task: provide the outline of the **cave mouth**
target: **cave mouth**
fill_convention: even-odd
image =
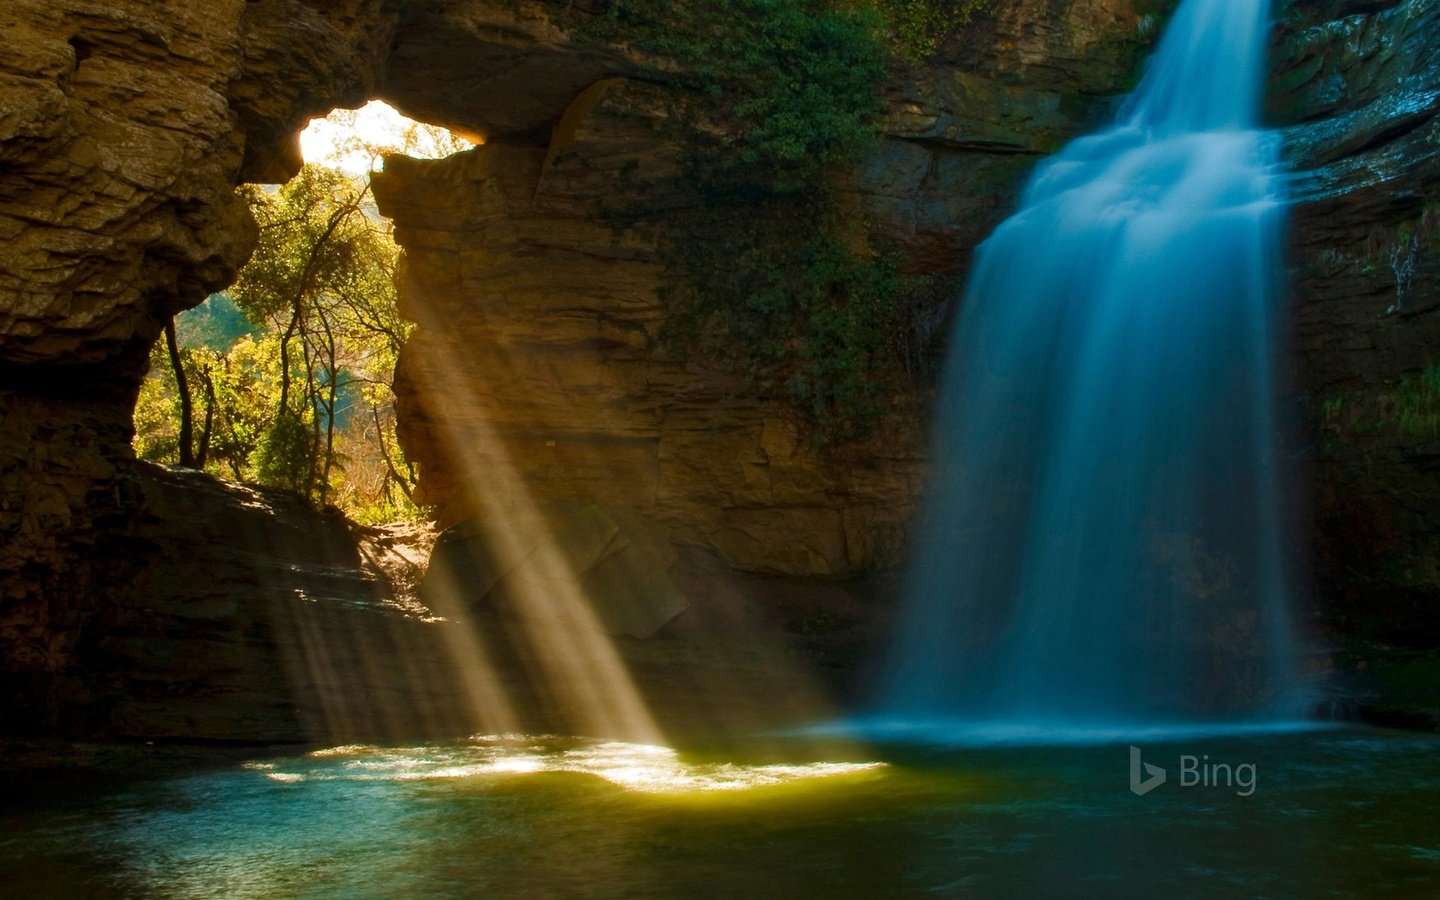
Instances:
[[[412,327],[399,313],[394,279],[400,255],[392,223],[379,212],[370,186],[371,173],[382,170],[387,155],[437,160],[472,148],[483,139],[409,118],[379,99],[355,108],[339,108],[312,120],[294,136],[305,163],[293,177],[281,184],[244,184],[237,188],[258,228],[256,249],[230,285],[170,319],[154,347],[133,415],[135,455],[149,462],[205,471],[224,480],[289,490],[321,505],[334,505],[362,524],[423,518],[412,496],[417,472],[397,441],[393,376],[397,356]]]

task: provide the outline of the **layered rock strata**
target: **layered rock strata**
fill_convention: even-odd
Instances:
[[[648,337],[662,311],[652,292],[661,279],[646,226],[614,237],[591,219],[604,199],[633,189],[605,176],[608,152],[647,163],[650,184],[633,197],[661,221],[675,174],[655,165],[668,148],[647,126],[646,96],[666,91],[675,72],[625,43],[576,36],[592,9],[574,3],[563,19],[545,2],[233,0],[183,7],[140,0],[15,0],[0,13],[9,48],[0,68],[0,631],[6,643],[3,688],[6,730],[122,735],[278,739],[319,727],[273,676],[288,653],[259,592],[298,597],[309,575],[262,576],[284,562],[294,516],[185,476],[136,473],[128,445],[130,412],[150,347],[166,319],[229,282],[254,243],[254,229],[232,190],[236,182],[284,180],[299,164],[294,135],[310,116],[377,96],[422,119],[489,138],[485,151],[428,168],[397,164],[387,201],[404,220],[411,258],[406,299],[422,327],[401,374],[411,449],[426,470],[424,491],[451,517],[477,506],[461,498],[454,460],[492,461],[455,447],[502,447],[509,479],[473,478],[489,507],[528,497],[516,522],[554,520],[593,500],[619,500],[675,535],[753,570],[834,575],[892,560],[921,472],[919,426],[897,422],[888,439],[820,458],[782,405],[745,398],[746,384],[653,357]],[[875,225],[909,248],[914,266],[954,270],[1012,193],[1029,159],[1084,125],[1133,60],[1133,10],[1125,0],[1097,0],[1060,9],[1034,2],[1011,3],[972,40],[891,87],[889,138],[850,188]],[[486,364],[443,347],[455,338],[494,358]],[[451,359],[461,382],[432,378]],[[437,296],[441,280],[471,294]],[[510,295],[508,326],[493,298]],[[186,527],[185,516],[225,525]],[[334,605],[335,629],[352,616]],[[453,400],[453,420],[434,413]],[[490,235],[469,231],[485,216]]]

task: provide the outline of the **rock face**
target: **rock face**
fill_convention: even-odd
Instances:
[[[133,403],[149,350],[165,319],[230,281],[254,245],[253,223],[232,190],[243,170],[283,171],[265,145],[269,134],[290,134],[305,115],[366,96],[372,71],[346,63],[359,55],[342,24],[372,30],[337,13],[332,22],[299,2],[215,2],[183,9],[144,1],[55,3],[17,0],[0,11],[7,47],[0,75],[0,440],[0,634],[6,642],[4,700],[7,711],[46,696],[60,717],[86,716],[94,696],[75,686],[103,663],[79,637],[123,589],[111,580],[118,504],[125,491]],[[71,726],[6,715],[6,728]]]
[[[391,600],[388,587],[362,570],[359,547],[342,516],[319,512],[290,495],[229,485],[199,473],[124,461],[115,465],[99,538],[89,550],[94,582],[83,587],[105,604],[89,607],[52,602],[43,608],[48,617],[29,622],[12,612],[6,621],[5,686],[0,705],[6,733],[76,734],[96,738],[194,739],[263,742],[401,738],[399,723],[448,734],[479,724],[451,694],[456,672],[444,655],[427,652],[440,643],[431,632],[446,626]]]
[[[821,450],[788,402],[763,399],[745,378],[679,360],[658,340],[668,290],[679,276],[666,270],[657,245],[678,215],[695,202],[668,117],[667,91],[648,78],[616,76],[592,82],[566,106],[553,129],[541,135],[497,136],[481,147],[440,162],[393,159],[373,182],[382,212],[394,220],[407,256],[400,282],[403,310],[420,325],[404,349],[396,379],[402,442],[421,470],[420,500],[436,507],[441,522],[471,521],[493,530],[546,531],[578,504],[625,506],[668,527],[677,542],[711,549],[736,568],[776,574],[840,577],[896,566],[923,478],[926,437],[910,398],[902,398],[869,440]],[[967,40],[947,52],[955,60],[911,72],[889,90],[884,141],[843,185],[869,235],[903,247],[906,270],[959,275],[971,247],[1002,217],[1032,160],[1094,121],[1134,65],[1136,15],[1129,2],[1103,2],[1054,7],[1017,2]]]
[[[1313,489],[1308,501],[1315,573],[1324,612],[1339,633],[1430,646],[1440,645],[1440,568],[1440,518],[1440,430],[1434,417],[1440,395],[1423,376],[1440,358],[1440,55],[1440,4],[1418,0],[1377,4],[1297,2],[1287,5],[1272,85],[1271,116],[1283,126],[1303,201],[1295,212],[1295,342]]]
[[[418,591],[419,598],[431,609],[453,604],[496,608],[513,618],[522,615],[526,598],[545,589],[546,567],[553,558],[563,566],[563,577],[579,585],[602,630],[610,636],[643,640],[653,637],[689,607],[689,601],[668,574],[679,557],[667,538],[633,517],[589,505],[545,538],[556,552],[552,558],[545,547],[520,545],[512,555],[497,546],[484,527],[471,523],[450,528],[439,537]]]
[[[746,384],[662,358],[650,341],[660,313],[653,230],[678,201],[674,151],[650,128],[673,72],[620,41],[579,40],[572,26],[594,12],[576,2],[561,26],[552,5],[534,0],[345,0],[222,0],[185,9],[148,0],[14,0],[0,14],[9,48],[0,73],[0,629],[5,640],[5,729],[151,736],[277,737],[306,731],[306,716],[283,708],[271,664],[285,654],[274,645],[243,663],[234,633],[263,633],[274,615],[220,609],[264,560],[202,554],[198,535],[217,541],[240,522],[259,548],[281,547],[289,515],[186,478],[136,473],[128,445],[134,395],[162,321],[229,282],[255,240],[234,184],[285,179],[299,164],[294,135],[309,116],[378,96],[425,120],[488,137],[484,150],[439,164],[396,163],[382,189],[407,238],[406,301],[422,326],[400,372],[408,446],[426,469],[424,490],[448,519],[512,516],[517,528],[565,519],[593,501],[669,540],[696,544],[747,568],[777,573],[842,574],[892,561],[920,478],[922,429],[898,416],[883,439],[821,456],[784,406],[747,398]],[[892,86],[889,140],[846,185],[875,231],[900,242],[920,270],[961,270],[966,250],[1003,210],[1030,159],[1087,123],[1132,67],[1135,13],[1127,0],[1057,4],[1015,2],[964,46]],[[607,198],[649,206],[649,221],[616,235],[593,218]],[[227,590],[173,576],[197,553]],[[149,514],[158,489],[165,510],[218,524],[188,533],[175,517]],[[192,711],[233,702],[248,710],[230,726]],[[166,658],[143,656],[138,643],[164,644],[167,633],[177,638]],[[474,466],[471,496],[460,496],[459,466]],[[253,676],[256,690],[244,701],[225,692]],[[641,177],[615,177],[627,162],[644,162]],[[155,674],[180,659],[182,678]],[[169,696],[174,709],[134,706]],[[98,678],[110,666],[138,675]]]
[[[356,696],[387,697],[377,708],[425,708],[438,729],[470,727],[476,710],[434,697],[431,684],[471,682],[451,668],[405,676],[402,663],[433,658],[446,639],[414,611],[393,608],[357,570],[353,538],[319,514],[192,476],[136,467],[129,449],[131,411],[149,348],[165,319],[228,283],[254,243],[253,228],[232,190],[238,182],[283,180],[299,165],[294,135],[308,117],[377,96],[422,119],[487,137],[483,148],[440,162],[393,161],[375,187],[406,248],[401,296],[419,326],[397,373],[404,441],[441,516],[532,546],[592,506],[679,551],[649,557],[691,605],[664,630],[699,634],[755,617],[758,596],[808,636],[843,630],[852,649],[864,641],[827,617],[836,608],[861,616],[863,602],[767,575],[836,578],[894,565],[924,473],[924,426],[899,409],[866,441],[820,450],[786,403],[758,398],[744,380],[670,357],[655,340],[668,278],[656,249],[669,219],[691,202],[663,116],[675,72],[621,41],[580,40],[572,25],[595,11],[577,1],[564,21],[542,0],[222,0],[190,5],[140,0],[9,0],[0,11],[7,49],[0,67],[0,642],[0,728],[13,732],[266,740],[364,733]],[[1423,379],[1436,336],[1437,7],[1433,0],[1382,3],[1294,0],[1278,33],[1273,118],[1284,126],[1309,199],[1297,214],[1299,381],[1313,420],[1316,528],[1327,606],[1340,620],[1379,600],[1433,631],[1437,546],[1436,387]],[[1134,75],[1140,12],[1163,2],[1005,0],[927,65],[899,75],[888,89],[884,140],[838,184],[863,232],[901,247],[908,271],[961,275],[971,247],[1003,216],[1032,160],[1094,122]],[[645,666],[673,694],[689,694],[695,645],[655,645]],[[768,668],[735,676],[764,696]],[[616,206],[631,214],[623,229],[605,220]]]
[[[492,144],[440,163],[398,163],[374,181],[383,212],[394,218],[407,253],[402,286],[405,310],[422,324],[403,351],[396,382],[405,449],[421,466],[420,502],[436,504],[442,523],[478,519],[493,528],[537,533],[578,504],[631,506],[672,526],[678,539],[711,547],[740,567],[785,574],[841,575],[894,553],[909,501],[920,487],[922,445],[915,424],[897,420],[886,442],[841,451],[852,465],[823,457],[812,447],[790,409],[747,396],[745,381],[666,360],[655,347],[665,277],[653,243],[640,228],[617,233],[595,214],[628,158],[621,144],[634,136],[586,131],[599,116],[618,115],[601,100],[571,142],[585,141],[585,151]],[[611,82],[613,103],[638,103],[628,84]],[[648,141],[631,150],[629,162],[654,150]],[[656,204],[669,183],[653,184]],[[546,194],[552,182],[569,193]],[[642,118],[635,130],[653,130]]]
[[[427,607],[393,583],[395,557],[404,555],[391,532],[357,530],[334,510],[320,512],[290,494],[223,483],[204,474],[132,462],[116,462],[99,538],[89,550],[95,581],[86,588],[104,605],[45,604],[42,619],[7,618],[0,736],[75,735],[92,740],[229,742],[246,744],[391,742],[479,733],[591,733],[627,739],[656,739],[654,729],[678,740],[831,715],[827,685],[816,683],[806,666],[797,666],[769,617],[806,614],[782,595],[760,610],[749,597],[768,588],[712,575],[704,580],[705,591],[729,590],[730,596],[706,596],[686,586],[707,608],[677,623],[684,594],[668,582],[671,606],[636,607],[635,595],[659,596],[653,584],[675,557],[629,522],[592,509],[558,537],[567,564],[580,561],[590,607],[617,641],[605,672],[585,655],[561,667],[535,632],[556,637],[533,602],[519,609],[473,602],[474,591],[424,591]],[[654,712],[640,724],[586,716],[574,699],[590,683],[608,687],[607,677],[647,700]],[[500,592],[528,600],[555,590],[550,574],[532,558],[498,576]],[[455,555],[441,551],[425,582],[432,586]],[[563,649],[582,655],[587,649],[571,633]],[[652,636],[664,625],[671,629],[664,640],[625,640]],[[546,615],[576,611],[538,607]],[[820,660],[835,652],[822,645]]]

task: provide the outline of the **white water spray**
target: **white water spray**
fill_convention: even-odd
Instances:
[[[1110,129],[1076,141],[1037,168],[1016,214],[980,247],[942,386],[933,480],[892,663],[876,715],[893,720],[957,719],[991,728],[998,723],[1061,728],[1266,717],[1293,700],[1294,653],[1287,609],[1292,580],[1282,542],[1283,485],[1277,459],[1275,360],[1282,299],[1281,251],[1284,205],[1277,182],[1278,140],[1258,126],[1268,26],[1267,0],[1184,0],[1140,86]]]

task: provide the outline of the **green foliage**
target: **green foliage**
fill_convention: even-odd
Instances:
[[[677,102],[674,124],[690,154],[689,167],[699,200],[697,207],[665,233],[661,252],[681,287],[671,293],[662,339],[673,350],[744,372],[764,391],[789,398],[815,424],[818,442],[849,439],[866,433],[915,357],[912,325],[917,307],[934,307],[935,281],[901,277],[893,254],[870,247],[841,214],[830,176],[837,166],[855,160],[877,141],[882,88],[894,61],[920,59],[989,0],[736,0],[723,4],[700,0],[598,0],[587,5],[582,34],[593,40],[624,41],[634,48],[674,60],[677,80],[689,93]],[[572,5],[558,0],[551,5],[564,14]]]
[[[239,480],[257,480],[253,459],[274,416],[279,374],[277,362],[278,342],[269,334],[258,337],[244,336],[223,352],[204,347],[182,348],[181,357],[195,401],[200,443],[205,447],[206,469]],[[136,451],[139,458],[158,463],[174,463],[178,458],[178,424],[180,416],[180,399],[169,360],[162,344],[152,350],[150,375],[142,384],[134,418]]]
[[[901,289],[892,259],[885,257],[871,260],[858,257],[832,238],[821,238],[805,248],[801,283],[796,286],[795,304],[801,318],[799,364],[788,384],[791,395],[828,435],[840,437],[859,436],[884,409],[887,391],[892,388],[889,363],[900,323],[897,304]]]
[[[178,342],[182,348],[205,348],[223,352],[244,336],[254,336],[259,334],[259,329],[248,319],[243,311],[226,294],[213,294],[197,307],[183,312],[176,317],[176,327]]]
[[[364,524],[375,524],[422,517],[423,511],[414,502],[410,494],[410,485],[414,479],[400,451],[393,402],[388,386],[366,385],[362,393],[367,408],[355,417],[337,434],[336,451],[341,476],[335,483],[334,501],[355,521]]]
[[[195,372],[189,380],[200,387],[197,405],[214,406],[208,450],[212,468],[226,472],[237,479],[245,479],[251,475],[252,461],[273,416],[279,376],[278,365],[278,344],[272,335],[265,334],[258,338],[244,337],[223,354],[192,352],[190,356]]]
[[[945,39],[969,22],[975,13],[989,8],[995,0],[875,0],[875,4],[883,15],[886,22],[889,48],[896,57],[909,63],[920,63],[930,57]]]
[[[1395,413],[1396,421],[1401,431],[1409,435],[1430,438],[1440,436],[1440,365],[1432,365],[1416,376],[1403,379],[1394,390]]]
[[[738,138],[722,140],[722,148],[736,152],[720,156],[713,172],[722,182],[753,184],[779,192],[807,188],[827,166],[850,159],[874,138],[873,121],[880,111],[879,90],[886,73],[885,55],[876,35],[881,23],[868,9],[849,12],[799,0],[749,0],[755,18],[705,50],[714,57],[731,61],[728,69],[707,67],[712,74],[711,91],[731,98],[727,112],[740,125]]]
[[[1335,394],[1325,397],[1321,404],[1320,413],[1320,422],[1321,426],[1327,426],[1335,422],[1339,419],[1344,408],[1344,399],[1342,395]]]
[[[703,210],[704,228],[687,228],[687,240],[675,243],[671,263],[685,275],[684,288],[668,297],[672,307],[662,336],[670,347],[745,373],[765,392],[788,397],[817,427],[815,438],[821,444],[864,436],[906,374],[925,363],[926,341],[915,341],[914,325],[919,311],[933,309],[949,287],[945,279],[900,275],[894,253],[871,250],[862,234],[846,234],[842,217],[829,198],[814,194],[805,198],[777,197],[762,206]]]
[[[392,275],[398,250],[385,227],[370,215],[368,184],[358,182],[333,169],[306,165],[293,180],[273,191],[251,186],[242,189],[260,227],[261,241],[230,292],[234,301],[256,325],[271,327],[292,317],[297,306],[313,305],[317,300],[379,292],[393,309]]]
[[[420,514],[408,496],[413,475],[394,441],[393,402],[389,384],[398,353],[411,327],[398,314],[393,278],[399,252],[386,223],[374,213],[367,184],[332,170],[306,166],[293,181],[277,188],[242,188],[261,230],[257,249],[227,297],[218,295],[176,319],[183,363],[193,399],[199,463],[216,474],[296,491],[320,502],[341,502],[348,513],[368,521],[391,513],[408,518]],[[179,458],[179,391],[164,347],[157,347],[136,411],[136,451],[144,459],[172,463]]]
[[[265,433],[259,448],[256,473],[261,483],[302,493],[309,493],[315,477],[316,448],[312,439],[312,427],[302,415],[291,410],[284,410],[275,419]]]
[[[248,198],[260,228],[261,242],[231,292],[245,314],[277,336],[280,377],[274,420],[263,439],[254,475],[264,483],[295,490],[328,500],[346,464],[336,446],[336,431],[350,426],[365,386],[384,387],[385,395],[369,394],[371,401],[388,405],[388,379],[409,327],[398,315],[394,284],[398,250],[386,224],[372,213],[368,185],[333,170],[307,165],[292,181],[275,190],[249,189]]]
[[[142,382],[133,418],[135,431],[134,447],[138,458],[156,463],[173,463],[179,459],[178,442],[180,415],[179,399],[164,342],[160,341],[151,348],[149,376]]]
[[[689,101],[681,104],[687,144],[694,148],[693,161],[698,177],[718,189],[749,188],[763,193],[806,189],[830,164],[850,158],[875,136],[873,124],[880,111],[880,89],[888,71],[884,20],[870,3],[843,4],[819,0],[735,0],[721,5],[707,0],[600,0],[587,6],[594,16],[586,21],[581,33],[593,40],[624,41],[644,51],[675,60],[681,84],[691,89]]]

